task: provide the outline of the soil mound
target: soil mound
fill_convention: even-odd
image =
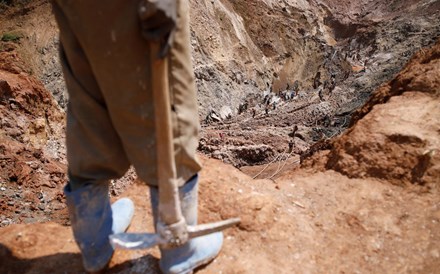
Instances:
[[[369,177],[383,179],[398,185],[418,184],[438,188],[440,181],[440,118],[440,55],[440,41],[430,49],[422,50],[416,54],[401,72],[390,82],[380,87],[363,107],[354,114],[351,128],[342,136],[334,141],[330,151],[321,152],[310,160],[305,163],[306,166],[319,166],[324,169],[332,169],[352,178],[365,178]]]
[[[2,213],[0,220],[0,227],[11,223],[28,222],[39,220],[59,220],[60,215],[56,212],[65,208],[60,190],[66,179],[65,153],[63,137],[64,133],[64,115],[51,95],[38,80],[24,72],[24,66],[13,47],[0,53],[0,143],[1,156],[0,161],[0,188],[0,206]]]

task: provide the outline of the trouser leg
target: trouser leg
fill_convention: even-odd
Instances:
[[[75,178],[75,184],[79,184],[83,181],[87,182],[113,179],[122,176],[130,166],[120,138],[115,130],[106,105],[106,101],[97,82],[89,60],[68,19],[59,6],[55,3],[53,8],[60,30],[60,54],[64,77],[67,85],[69,96],[67,115],[67,126],[66,139],[69,176]]]
[[[178,182],[180,186],[186,182],[200,170],[200,166],[196,158],[196,151],[198,144],[198,137],[199,123],[198,114],[197,91],[195,85],[195,81],[191,56],[189,1],[182,0],[178,0],[178,15],[177,28],[174,43],[169,55],[171,99],[171,104],[173,105],[172,120],[173,125],[174,144]]]
[[[82,49],[101,95],[94,98],[102,99],[105,110],[129,162],[133,164],[140,178],[150,185],[158,185],[157,178],[157,171],[155,130],[162,130],[155,127],[154,118],[154,102],[152,97],[151,82],[152,69],[149,51],[151,46],[142,36],[137,11],[139,0],[118,0],[103,4],[101,1],[64,1],[57,1],[71,28],[74,35]],[[201,169],[196,157],[198,126],[198,119],[196,93],[190,53],[189,14],[188,2],[178,0],[179,8],[177,27],[175,41],[168,56],[170,67],[170,93],[174,143],[178,182],[180,186]],[[75,62],[76,58],[70,58],[71,52],[65,48],[67,58],[70,63]],[[98,152],[92,156],[101,157]],[[77,108],[72,105],[73,111]],[[107,144],[104,149],[108,148]]]
[[[87,271],[94,272],[103,269],[110,261],[113,251],[108,238],[110,234],[125,231],[131,221],[134,210],[134,205],[128,198],[121,199],[111,206],[108,193],[110,179],[117,178],[123,175],[128,168],[129,163],[119,137],[113,126],[107,110],[105,99],[97,82],[92,68],[83,48],[64,13],[55,2],[53,8],[60,30],[60,53],[63,70],[69,94],[69,101],[67,115],[67,137],[66,135],[69,181],[64,190],[72,227],[75,239],[81,251],[84,266]]]

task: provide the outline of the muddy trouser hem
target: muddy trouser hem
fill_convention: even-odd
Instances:
[[[67,152],[69,177],[78,178],[78,181],[99,181],[119,178],[125,173],[130,165],[134,166],[140,179],[153,186],[157,186],[157,172],[155,130],[162,130],[155,128],[151,78],[151,61],[149,56],[150,44],[142,38],[137,13],[138,1],[114,1],[104,4],[100,1],[75,1],[53,0],[53,9],[60,28],[60,56],[69,96],[67,115]],[[176,35],[169,55],[170,91],[175,156],[179,187],[201,169],[195,154],[198,143],[198,118],[196,92],[190,52],[189,13],[188,1],[178,1],[179,8]]]

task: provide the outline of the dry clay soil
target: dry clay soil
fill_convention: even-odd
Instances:
[[[217,259],[197,273],[440,273],[440,40],[434,47],[418,52],[397,77],[380,87],[362,109],[355,113],[352,125],[345,133],[305,160],[300,167],[292,166],[274,180],[255,180],[236,169],[219,161],[202,157],[204,168],[201,174],[200,193],[200,222],[204,223],[232,217],[239,217],[243,220],[237,227],[226,230],[223,249]],[[66,219],[66,212],[60,192],[65,181],[65,165],[56,160],[65,156],[55,154],[63,144],[49,136],[63,131],[63,116],[54,110],[54,101],[38,81],[24,72],[19,63],[14,67],[3,65],[16,60],[12,47],[10,51],[0,55],[0,114],[2,118],[2,133],[0,137],[2,192],[0,207],[2,218],[6,216],[14,223],[0,227],[0,273],[84,273],[79,252]],[[160,255],[157,249],[136,251],[117,251],[106,273],[158,273],[158,262]],[[112,199],[119,197],[131,197],[137,206],[130,232],[153,231],[147,186],[137,181],[121,193],[114,187]],[[41,140],[52,143],[52,150],[40,144]],[[34,119],[30,127],[26,125],[25,119]],[[53,222],[24,223],[49,219]]]

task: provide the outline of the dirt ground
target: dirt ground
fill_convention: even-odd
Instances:
[[[238,226],[225,231],[225,241],[220,255],[210,264],[196,273],[440,273],[440,99],[440,39],[433,46],[421,48],[397,76],[393,72],[402,60],[381,59],[382,51],[374,52],[376,69],[361,73],[352,73],[322,100],[317,93],[300,95],[294,101],[285,101],[267,115],[260,113],[252,119],[252,111],[247,111],[228,120],[204,125],[199,146],[203,167],[200,186],[200,223],[240,216],[242,222]],[[72,235],[62,192],[66,179],[66,168],[64,138],[64,113],[56,92],[48,91],[42,78],[53,84],[59,79],[50,71],[56,71],[56,62],[51,70],[32,73],[20,45],[13,41],[1,41],[0,57],[0,273],[84,273],[79,252]],[[131,170],[124,179],[112,182],[111,198],[130,197],[137,206],[130,232],[153,231],[147,186],[135,179]],[[107,273],[158,273],[159,249],[137,251],[116,251]],[[369,5],[378,1],[365,1],[364,11],[341,1],[345,4],[331,14],[336,18],[351,10],[351,20],[378,20],[386,15],[367,13]],[[438,0],[424,6],[410,0],[406,7],[392,0],[386,17],[402,10],[435,14]],[[37,0],[29,11],[29,22],[39,25],[45,17],[32,14],[32,10],[47,14],[47,5]],[[370,95],[348,91],[350,85],[357,85],[358,90],[369,90],[387,77],[391,77]],[[38,50],[50,50],[57,42],[47,37],[45,46],[37,46]],[[385,32],[382,38],[374,40],[380,45],[387,36]],[[351,101],[358,95],[367,96],[360,101]],[[43,60],[52,60],[52,54],[45,53]],[[432,36],[420,36],[420,41],[431,40]],[[2,28],[11,23],[0,20]],[[332,110],[342,102],[338,113]],[[418,39],[410,34],[409,43]],[[261,99],[261,94],[247,97]],[[49,27],[47,32],[57,33]]]

